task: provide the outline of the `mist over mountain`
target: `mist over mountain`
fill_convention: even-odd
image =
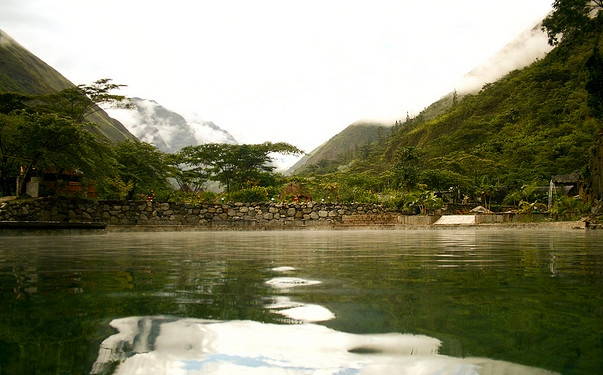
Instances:
[[[542,31],[542,20],[532,27],[521,33],[515,38],[500,50],[468,73],[458,81],[456,89],[461,93],[473,92],[481,89],[484,84],[495,81],[503,76],[513,70],[522,68],[532,63],[538,59],[544,58],[552,48],[548,43],[548,38],[546,33]]]
[[[140,140],[154,145],[160,150],[167,153],[173,153],[186,146],[210,143],[221,143],[236,144],[237,142],[232,135],[212,122],[201,119],[198,115],[194,114],[186,117],[170,110],[151,100],[139,98],[131,98],[134,109],[119,109],[109,108],[105,110],[113,117],[118,120],[126,126],[130,132]]]
[[[538,21],[533,27],[526,29],[496,53],[458,80],[456,89],[460,95],[478,92],[485,84],[494,82],[515,69],[521,69],[546,56],[553,49],[548,43],[547,34],[541,30],[542,21]],[[387,127],[383,124],[372,124],[379,126],[358,127],[358,123],[354,123],[301,158],[289,169],[288,173],[297,174],[306,172],[310,170],[336,169],[338,162],[348,162],[349,158],[337,161],[343,155],[338,150],[343,149],[348,151],[359,145],[365,145],[375,141],[378,137],[378,132],[384,132]],[[415,120],[424,121],[435,118],[447,112],[453,104],[453,94],[451,91],[428,106],[417,116]],[[402,124],[406,119],[401,119]]]

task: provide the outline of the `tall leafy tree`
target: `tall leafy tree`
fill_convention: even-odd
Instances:
[[[97,81],[90,85],[81,85],[53,94],[32,96],[15,93],[0,93],[0,181],[3,195],[11,195],[14,188],[17,195],[25,193],[25,182],[37,171],[41,171],[50,167],[54,170],[78,170],[85,173],[86,178],[103,180],[105,172],[109,171],[114,162],[109,154],[106,140],[98,138],[90,130],[97,125],[86,122],[86,117],[100,109],[99,105],[108,105],[129,106],[125,97],[111,92],[124,86],[112,83],[110,79],[105,78]],[[11,181],[19,181],[16,187]]]
[[[12,157],[17,160],[21,166],[20,182],[27,181],[34,171],[50,167],[59,170],[79,170],[92,177],[102,172],[103,158],[107,156],[105,143],[101,142],[90,132],[83,127],[95,126],[92,124],[79,124],[68,118],[60,116],[54,113],[28,113],[23,111],[4,120],[7,127],[3,129],[2,136],[7,135],[11,138],[8,142],[14,151]],[[24,194],[26,187],[22,184],[17,186],[17,195]]]
[[[178,156],[185,169],[189,173],[193,172],[205,178],[219,182],[228,192],[241,189],[250,185],[261,185],[261,181],[268,176],[275,168],[273,161],[274,154],[299,154],[304,153],[294,146],[283,142],[276,143],[266,142],[261,144],[246,144],[242,145],[220,144],[207,144],[186,147],[179,151]]]
[[[592,55],[586,60],[586,65],[589,75],[588,79],[586,83],[586,88],[589,94],[587,103],[594,116],[600,119],[603,119],[603,58],[599,51],[598,45],[595,45]]]
[[[555,0],[552,5],[553,7],[553,12],[543,20],[542,29],[547,32],[549,45],[558,45],[563,39],[570,38],[585,27],[589,22],[591,18],[599,16],[603,8],[603,0]]]
[[[119,179],[127,186],[126,199],[133,199],[136,194],[142,194],[151,189],[156,190],[163,189],[168,187],[168,178],[172,176],[173,171],[166,154],[162,152],[154,146],[144,142],[127,140],[120,143],[113,147],[114,156],[117,163]]]
[[[411,191],[418,181],[421,169],[420,167],[420,163],[422,155],[422,150],[413,146],[405,147],[398,150],[395,161],[392,167],[392,171],[395,177],[397,185],[410,191]]]
[[[18,110],[22,110],[27,108],[28,104],[32,99],[32,97],[28,95],[16,93],[0,93],[0,113],[9,114],[14,111]]]
[[[3,196],[8,196],[12,195],[15,188],[14,181],[16,181],[20,164],[24,162],[22,152],[22,146],[15,140],[18,136],[19,129],[25,125],[24,118],[15,114],[0,113],[0,181]]]

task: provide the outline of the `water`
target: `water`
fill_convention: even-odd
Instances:
[[[603,374],[603,231],[498,230],[466,229],[460,230],[117,233],[64,236],[0,237],[0,374],[393,374]]]

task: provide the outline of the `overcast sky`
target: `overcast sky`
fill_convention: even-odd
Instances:
[[[182,114],[195,113],[228,131],[240,142],[287,141],[309,152],[356,120],[366,119],[391,123],[419,111],[455,88],[459,79],[504,46],[521,32],[531,27],[551,10],[552,0],[369,0],[365,1],[349,0],[163,0],[0,0],[0,28],[75,84],[88,83],[105,77],[126,85],[121,94],[156,100],[159,104]]]

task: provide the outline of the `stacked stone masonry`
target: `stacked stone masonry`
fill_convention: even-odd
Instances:
[[[442,215],[405,215],[388,209],[380,205],[366,204],[349,204],[309,202],[305,203],[262,203],[194,204],[174,202],[122,201],[108,201],[59,197],[44,198],[6,201],[0,204],[0,227],[15,227],[11,224],[52,224],[67,223],[67,225],[85,223],[106,225],[119,230],[162,230],[158,228],[188,228],[230,230],[246,229],[347,228],[359,228],[432,227]],[[536,219],[527,220],[518,215],[498,213],[475,215],[475,225],[503,224],[515,222],[519,224]],[[574,222],[567,222],[571,228],[577,227]]]
[[[71,223],[84,222],[101,222],[113,226],[188,226],[214,228],[268,228],[283,227],[287,228],[302,227],[371,226],[388,226],[398,224],[398,214],[378,205],[364,204],[345,204],[309,202],[305,203],[257,203],[193,204],[173,202],[119,201],[109,201],[78,199],[58,197],[50,197],[32,200],[4,202],[0,207],[0,221],[67,222]]]

